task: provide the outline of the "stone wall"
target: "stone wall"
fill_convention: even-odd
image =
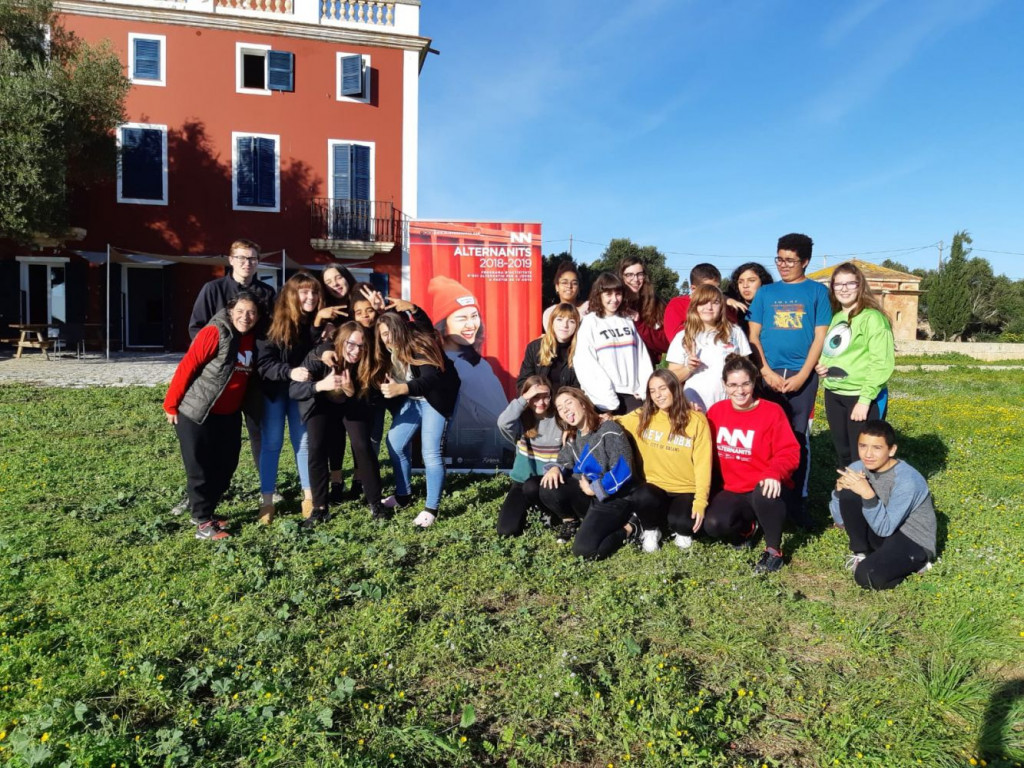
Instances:
[[[1024,344],[977,342],[954,342],[910,340],[903,340],[897,339],[896,344],[897,363],[900,355],[938,355],[950,353],[960,353],[982,361],[1015,360],[1024,360]]]

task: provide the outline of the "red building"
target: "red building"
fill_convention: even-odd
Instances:
[[[430,41],[419,36],[419,0],[57,0],[64,28],[92,43],[107,39],[122,59],[133,85],[127,101],[128,122],[117,131],[121,151],[116,178],[108,186],[73,196],[72,223],[86,231],[83,240],[44,253],[28,252],[17,258],[21,322],[104,323],[108,245],[116,249],[110,271],[112,334],[123,347],[182,349],[188,345],[187,322],[195,295],[204,282],[223,273],[225,262],[182,257],[224,256],[232,240],[243,236],[259,243],[267,257],[259,277],[279,286],[284,265],[320,268],[336,261],[397,294],[408,271],[407,221],[417,213],[418,76]]]

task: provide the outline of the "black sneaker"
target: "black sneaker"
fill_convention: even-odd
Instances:
[[[746,533],[742,534],[740,540],[731,544],[732,548],[738,550],[743,550],[752,548],[756,542],[759,531],[759,526],[756,520],[751,523],[749,530]]]
[[[631,543],[641,547],[642,539],[643,541],[644,528],[638,516],[634,512],[629,519],[627,524],[631,526],[631,533],[627,535],[626,543]]]
[[[384,522],[388,520],[392,517],[393,513],[391,509],[383,506],[379,503],[376,504],[372,503],[369,506],[371,514],[371,519],[378,522]]]
[[[341,504],[345,499],[344,487],[343,487],[342,483],[331,482],[328,497],[328,502],[331,504]]]
[[[364,491],[361,483],[358,478],[353,478],[351,486],[349,490],[344,492],[344,497],[347,499],[351,499],[358,500],[364,496]]]
[[[328,522],[331,518],[330,512],[324,507],[320,507],[318,508],[314,508],[309,518],[307,518],[300,524],[303,528],[310,529],[314,528],[318,525]]]
[[[575,519],[561,521],[562,522],[556,530],[557,534],[556,542],[560,544],[566,544],[572,541],[579,529],[580,525],[579,521]]]
[[[765,574],[778,572],[784,566],[784,558],[782,553],[775,554],[773,550],[765,549],[759,560],[753,567],[754,574]]]

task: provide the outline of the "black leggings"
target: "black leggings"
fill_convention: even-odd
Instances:
[[[667,528],[670,533],[677,533],[692,537],[695,520],[691,517],[694,498],[693,493],[669,493],[650,483],[643,483],[633,491],[629,498],[630,503],[645,529],[660,528]]]
[[[755,519],[763,529],[766,545],[781,552],[782,533],[786,518],[786,506],[782,497],[771,499],[764,496],[760,484],[753,491],[746,493],[738,493],[722,490],[711,498],[706,514],[703,529],[708,537],[716,539],[725,539],[738,544]]]
[[[540,488],[540,500],[542,504],[562,519],[583,518],[573,543],[573,554],[588,559],[601,559],[613,553],[625,543],[626,535],[624,527],[631,515],[631,507],[628,497],[620,492],[618,496],[601,501],[582,492],[578,477],[573,476],[565,480],[557,489]]]
[[[527,517],[528,510],[532,507],[540,505],[540,476],[534,476],[521,483],[514,480],[499,512],[497,523],[497,535],[502,536],[517,536],[523,533]]]
[[[367,500],[370,504],[379,504],[381,492],[379,463],[371,447],[370,436],[372,415],[361,401],[355,400],[350,403],[342,404],[319,402],[306,422],[309,450],[309,471],[314,507],[327,507],[329,486],[329,459],[333,437],[331,433],[345,431],[351,444],[355,465],[355,472],[362,484]]]
[[[824,400],[826,415],[837,456],[836,468],[845,468],[859,458],[857,443],[866,421],[851,421],[850,414],[860,398],[856,396],[840,395],[825,389]],[[870,403],[867,420],[872,420],[882,418],[877,400]]]
[[[882,590],[894,588],[908,576],[920,570],[930,560],[927,551],[898,530],[887,537],[880,537],[871,529],[863,514],[863,498],[848,489],[838,492],[840,509],[853,552],[868,555],[854,570],[854,577],[857,584],[866,589]]]
[[[223,495],[227,490],[238,463],[241,446],[241,413],[230,414],[209,414],[202,425],[179,413],[175,427],[187,476],[187,492],[194,520],[199,523],[210,521],[214,512]]]

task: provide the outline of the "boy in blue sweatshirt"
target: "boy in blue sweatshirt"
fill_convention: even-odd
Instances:
[[[893,589],[910,574],[927,570],[936,555],[936,516],[927,482],[919,472],[905,462],[895,458],[897,448],[895,432],[887,421],[874,420],[866,422],[858,441],[859,459],[846,468],[837,470],[839,477],[831,499],[831,510],[841,515],[849,538],[852,553],[847,562],[848,569],[853,571],[856,582],[865,589]]]

